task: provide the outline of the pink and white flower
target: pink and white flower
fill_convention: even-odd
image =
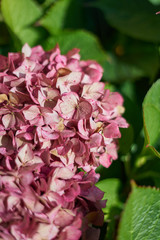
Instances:
[[[1,164],[0,169],[0,238],[6,240],[35,240],[40,239],[53,240],[78,240],[82,237],[88,240],[99,238],[99,230],[92,226],[101,226],[103,222],[103,213],[101,209],[107,202],[102,201],[103,193],[95,185],[100,176],[94,172],[100,164],[107,168],[111,165],[112,161],[117,159],[118,140],[121,136],[120,128],[127,128],[128,124],[122,115],[124,111],[122,96],[118,93],[105,90],[105,84],[100,81],[103,71],[102,67],[96,62],[91,60],[85,61],[80,60],[79,49],[73,49],[65,55],[61,55],[58,45],[52,50],[47,52],[40,46],[31,48],[26,43],[22,49],[22,53],[9,53],[8,57],[0,56],[0,157]]]

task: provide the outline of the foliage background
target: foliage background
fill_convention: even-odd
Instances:
[[[101,180],[97,185],[105,192],[104,199],[108,199],[107,206],[104,210],[105,216],[105,221],[101,231],[101,240],[106,239],[110,240],[114,239],[123,240],[133,239],[140,240],[156,240],[160,239],[160,230],[158,226],[160,222],[160,194],[159,190],[160,184],[160,107],[160,80],[157,80],[160,73],[159,54],[160,32],[160,15],[155,15],[160,9],[160,0],[61,0],[2,0],[0,4],[0,54],[5,55],[9,52],[20,50],[24,43],[28,42],[30,46],[41,44],[45,50],[49,50],[59,43],[61,51],[65,54],[69,50],[76,47],[81,49],[80,53],[83,59],[95,59],[102,65],[104,70],[103,81],[106,82],[106,87],[114,91],[119,91],[124,97],[125,112],[124,116],[130,124],[129,129],[122,129],[122,139],[120,140],[119,159],[113,162],[110,168],[106,169],[100,166],[97,170],[101,175]]]

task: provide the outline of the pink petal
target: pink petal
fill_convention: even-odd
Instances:
[[[22,170],[21,172],[21,176],[20,180],[23,186],[26,186],[31,184],[34,179],[34,174],[33,176],[32,172],[28,172],[27,170],[25,171]]]
[[[97,70],[93,68],[91,68],[89,67],[86,71],[86,72],[90,77],[93,83],[94,82],[98,82],[102,77],[102,72],[100,72]]]
[[[113,122],[117,124],[120,128],[128,128],[129,126],[129,125],[126,120],[122,117],[118,117],[114,120],[111,120],[109,121],[110,123]]]
[[[105,137],[108,138],[120,138],[121,136],[121,134],[117,125],[118,124],[112,123],[110,124],[104,128],[103,132]]]
[[[80,60],[80,56],[79,53],[80,49],[75,48],[71,50],[67,53],[67,58],[73,58],[79,60]]]
[[[12,235],[13,235],[16,240],[18,240],[25,239],[26,240],[24,235],[25,234],[21,233],[20,227],[19,224],[12,224],[11,226],[11,230],[10,231]]]
[[[91,104],[87,101],[81,101],[78,106],[77,111],[75,115],[75,119],[89,119],[92,113],[92,108]]]
[[[84,143],[77,138],[72,138],[73,148],[72,147],[73,150],[76,154],[76,156],[82,156],[86,151],[86,147]]]
[[[16,206],[17,205],[18,205],[21,199],[19,198],[21,197],[10,195],[7,199],[7,209],[13,211],[13,210]]]
[[[8,94],[9,90],[9,88],[4,84],[0,83],[0,93],[7,94]]]
[[[79,97],[78,96],[76,93],[72,92],[65,94],[62,98],[62,102],[60,103],[60,107],[62,114],[62,116],[66,119],[72,118],[73,115],[75,111],[76,105],[77,107]]]
[[[92,148],[101,146],[102,139],[102,135],[99,133],[95,133],[91,135],[90,138],[90,147]]]
[[[24,57],[30,57],[31,55],[32,50],[27,43],[22,47],[22,52],[24,55]]]
[[[54,222],[56,222],[54,223],[60,227],[64,227],[72,223],[73,219],[74,219],[74,215],[72,211],[68,209],[67,211],[63,210],[59,211],[59,212],[55,218]]]
[[[102,100],[103,107],[107,110],[113,108],[117,106],[122,106],[123,102],[123,97],[117,92],[111,92],[107,89]]]
[[[85,120],[82,119],[78,121],[78,128],[79,134],[82,138],[87,139],[89,139],[89,133],[87,129],[86,128],[85,124]]]
[[[52,178],[49,184],[49,190],[54,192],[58,193],[63,190],[64,190],[65,186],[65,184],[66,184],[64,180],[60,180],[58,179]]]
[[[73,202],[80,193],[80,188],[78,184],[79,183],[74,182],[76,183],[72,184],[72,186],[71,186],[66,190],[65,191],[64,200],[67,202]]]
[[[18,166],[30,161],[33,159],[33,152],[31,146],[32,145],[26,144],[20,149],[20,150],[17,156],[16,160],[15,160],[18,165]]]
[[[32,239],[34,240],[43,239],[51,240],[57,236],[58,232],[59,232],[58,227],[53,224],[50,224],[40,223],[39,222],[38,227],[36,231],[36,234],[34,235]]]
[[[23,110],[23,113],[26,119],[27,120],[31,120],[37,117],[38,114],[40,114],[40,112],[37,106],[36,105],[32,105],[34,106],[28,107],[27,106],[26,110]]]
[[[59,77],[57,80],[57,82],[56,87],[60,89],[61,93],[62,94],[66,92],[70,92],[71,90],[71,86],[78,85],[76,84],[80,83],[82,77],[82,73],[78,72],[71,72],[71,73],[63,77]]]
[[[111,156],[113,160],[116,160],[118,158],[117,149],[117,145],[114,143],[110,143],[112,144],[108,144],[106,148],[107,148],[107,153]]]
[[[59,138],[59,134],[55,132],[53,132],[45,131],[45,129],[43,130],[42,128],[42,137],[45,139],[50,140],[50,139],[54,140]]]
[[[60,236],[59,240],[79,240],[81,236],[81,231],[75,227],[71,226],[69,226],[65,228],[60,235]]]
[[[42,56],[43,56],[45,52],[44,52],[43,48],[39,45],[37,46],[36,46],[32,48],[32,52],[30,58],[32,61],[40,61]]]
[[[64,180],[69,179],[70,179],[74,176],[74,172],[69,169],[65,167],[61,168],[57,168],[55,172],[56,176],[56,178],[66,179]]]
[[[23,202],[25,203],[26,207],[32,211],[37,212],[42,212],[44,208],[43,204],[41,203],[40,202],[38,198],[32,189],[32,188],[26,186],[26,187],[23,193]]]
[[[8,231],[7,233],[7,229],[3,230],[5,229],[2,230],[2,227],[0,230],[4,231],[3,232],[0,232],[0,236],[2,239],[3,240],[15,240],[15,237],[11,236],[11,235]],[[5,231],[6,230],[6,233]]]
[[[18,77],[24,77],[28,72],[32,72],[36,66],[36,63],[27,59],[25,59],[20,67],[19,67],[12,72]]]
[[[67,130],[64,129],[60,134],[63,138],[66,138],[75,136],[76,132],[73,130],[69,130],[65,129]]]
[[[85,85],[83,86],[82,97],[86,98],[87,99],[98,99],[101,95],[102,97],[103,91],[104,93],[104,88],[105,84],[101,82],[94,82],[96,83]]]
[[[112,161],[111,160],[111,156],[105,152],[105,153],[102,154],[99,159],[100,164],[107,168],[111,165]]]
[[[0,55],[0,71],[2,71],[6,69],[8,65],[8,61],[7,57]]]
[[[56,215],[58,214],[60,209],[61,209],[61,206],[60,205],[54,208],[48,213],[47,214],[47,215],[49,218],[51,224],[55,219]]]
[[[57,151],[59,155],[63,155],[64,156],[68,153],[72,146],[72,142],[71,141],[67,141],[65,144],[59,147],[57,147]]]
[[[2,122],[5,128],[8,129],[6,128],[11,128],[15,127],[16,119],[15,121],[15,116],[12,114],[7,114],[2,117]]]
[[[58,54],[57,55],[55,58],[55,60],[57,63],[61,63],[61,62],[66,65],[67,58],[66,57],[66,56]]]

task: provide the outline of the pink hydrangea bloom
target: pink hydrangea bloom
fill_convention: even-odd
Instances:
[[[101,208],[105,206],[105,201],[102,201],[103,193],[95,185],[99,178],[94,170],[101,164],[105,167],[109,167],[113,160],[117,159],[118,140],[121,136],[119,128],[127,128],[128,124],[122,116],[124,109],[122,96],[118,93],[105,90],[104,83],[100,82],[103,70],[99,64],[92,60],[80,61],[79,49],[73,49],[65,55],[61,55],[58,45],[51,51],[45,52],[40,45],[31,49],[26,43],[22,49],[22,53],[9,53],[8,57],[0,56],[0,175],[0,238],[7,240],[35,240],[39,239],[58,240],[78,240],[83,234],[83,239],[99,238],[99,230],[93,227],[103,225],[103,213]]]

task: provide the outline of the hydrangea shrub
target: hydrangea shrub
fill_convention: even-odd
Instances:
[[[117,159],[118,140],[121,136],[119,128],[127,128],[128,124],[122,116],[124,109],[122,96],[118,93],[105,89],[105,84],[100,81],[104,70],[97,62],[90,60],[86,61],[80,60],[79,49],[73,49],[65,55],[61,55],[58,45],[51,51],[45,52],[41,46],[30,48],[26,43],[22,49],[22,53],[8,53],[8,57],[0,56],[0,163],[0,237],[5,240],[38,240],[42,239],[75,240],[82,239],[99,239],[99,229],[94,227],[103,225],[103,214],[102,209],[106,203],[103,199],[103,192],[94,185],[100,177],[95,171],[98,166],[102,165],[107,168],[111,165],[112,161]]]

